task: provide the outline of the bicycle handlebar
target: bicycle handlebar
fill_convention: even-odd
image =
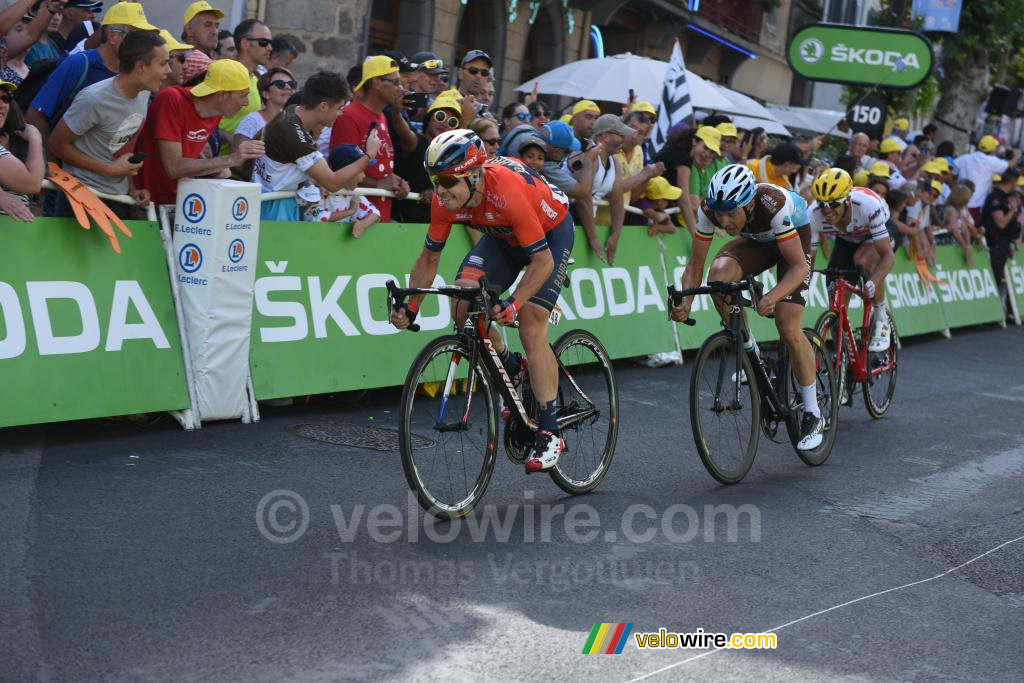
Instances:
[[[388,291],[388,306],[389,314],[403,304],[406,298],[416,295],[425,294],[435,294],[469,302],[480,299],[483,309],[489,313],[492,303],[492,299],[496,297],[487,287],[485,278],[480,278],[480,287],[471,287],[465,288],[453,286],[448,286],[425,288],[399,288],[393,279],[385,283]],[[408,328],[412,332],[418,332],[421,328],[417,323],[411,323]]]
[[[669,295],[669,307],[671,308],[680,304],[685,297],[696,295],[721,294],[734,294],[745,291],[751,291],[751,302],[741,296],[737,297],[736,303],[741,306],[748,306],[756,308],[759,299],[765,286],[751,275],[746,275],[743,280],[731,283],[727,283],[715,281],[708,282],[706,286],[697,287],[679,290],[672,284],[667,287]],[[689,318],[683,323],[692,326],[696,324],[695,320]]]

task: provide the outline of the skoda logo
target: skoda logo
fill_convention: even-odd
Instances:
[[[234,263],[241,261],[245,253],[245,247],[244,242],[240,239],[234,239],[229,246],[229,259]]]
[[[202,253],[199,247],[192,242],[183,246],[179,253],[179,265],[184,272],[189,273],[194,273],[201,267],[203,258]]]
[[[194,193],[188,195],[184,200],[182,206],[182,211],[185,218],[192,223],[196,223],[200,221],[204,218],[206,210],[205,200],[199,195]]]
[[[815,38],[809,38],[801,42],[799,49],[800,55],[803,61],[810,64],[817,63],[823,56],[825,51],[823,43],[819,40]]]
[[[237,221],[241,221],[245,219],[248,213],[249,206],[248,201],[245,197],[238,197],[234,202],[232,208],[232,217]]]

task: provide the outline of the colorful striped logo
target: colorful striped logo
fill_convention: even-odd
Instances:
[[[582,654],[620,654],[633,628],[634,623],[595,623],[583,648]]]

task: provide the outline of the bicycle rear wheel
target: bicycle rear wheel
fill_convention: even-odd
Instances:
[[[889,348],[882,353],[867,353],[868,378],[864,385],[864,397],[865,405],[870,415],[876,419],[882,418],[891,406],[896,386],[898,353],[899,341],[895,323],[890,314],[890,331]]]
[[[820,414],[825,420],[822,443],[815,449],[808,451],[796,450],[797,454],[805,464],[812,466],[822,465],[828,458],[834,446],[837,434],[839,405],[835,371],[833,360],[820,336],[810,329],[805,327],[804,333],[810,344],[814,355],[816,395]],[[790,424],[794,427],[799,424],[804,410],[799,386],[792,372],[791,361],[788,354],[778,380],[783,402],[792,413]],[[799,439],[799,432],[794,428],[791,432],[791,439],[795,447]]]
[[[821,314],[815,324],[814,331],[822,340],[825,350],[832,361],[837,383],[836,395],[839,405],[852,405],[852,395],[853,387],[849,375],[850,355],[851,351],[847,342],[841,339],[842,334],[837,313],[830,310]],[[835,351],[841,347],[843,356],[837,360]]]
[[[403,468],[410,488],[415,491],[420,504],[438,518],[450,519],[464,516],[470,512],[483,495],[493,471],[496,451],[497,424],[494,395],[487,375],[478,361],[470,368],[469,351],[459,337],[447,336],[432,341],[420,352],[410,369],[403,389],[400,420],[400,446]]]
[[[760,397],[749,358],[741,352],[738,372],[734,341],[726,331],[708,337],[697,353],[690,385],[690,418],[696,448],[703,464],[711,476],[723,484],[733,484],[742,480],[751,467],[756,453],[760,430]]]
[[[608,353],[598,339],[588,332],[581,330],[571,330],[560,337],[552,347],[559,364],[559,381],[557,415],[567,450],[549,472],[554,482],[565,492],[576,495],[592,491],[600,485],[608,471],[616,447],[618,426],[618,399],[616,379]]]

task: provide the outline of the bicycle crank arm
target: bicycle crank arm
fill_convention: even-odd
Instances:
[[[591,408],[579,412],[556,418],[560,429],[566,429],[575,427],[592,418],[598,418],[601,412],[595,408]]]

